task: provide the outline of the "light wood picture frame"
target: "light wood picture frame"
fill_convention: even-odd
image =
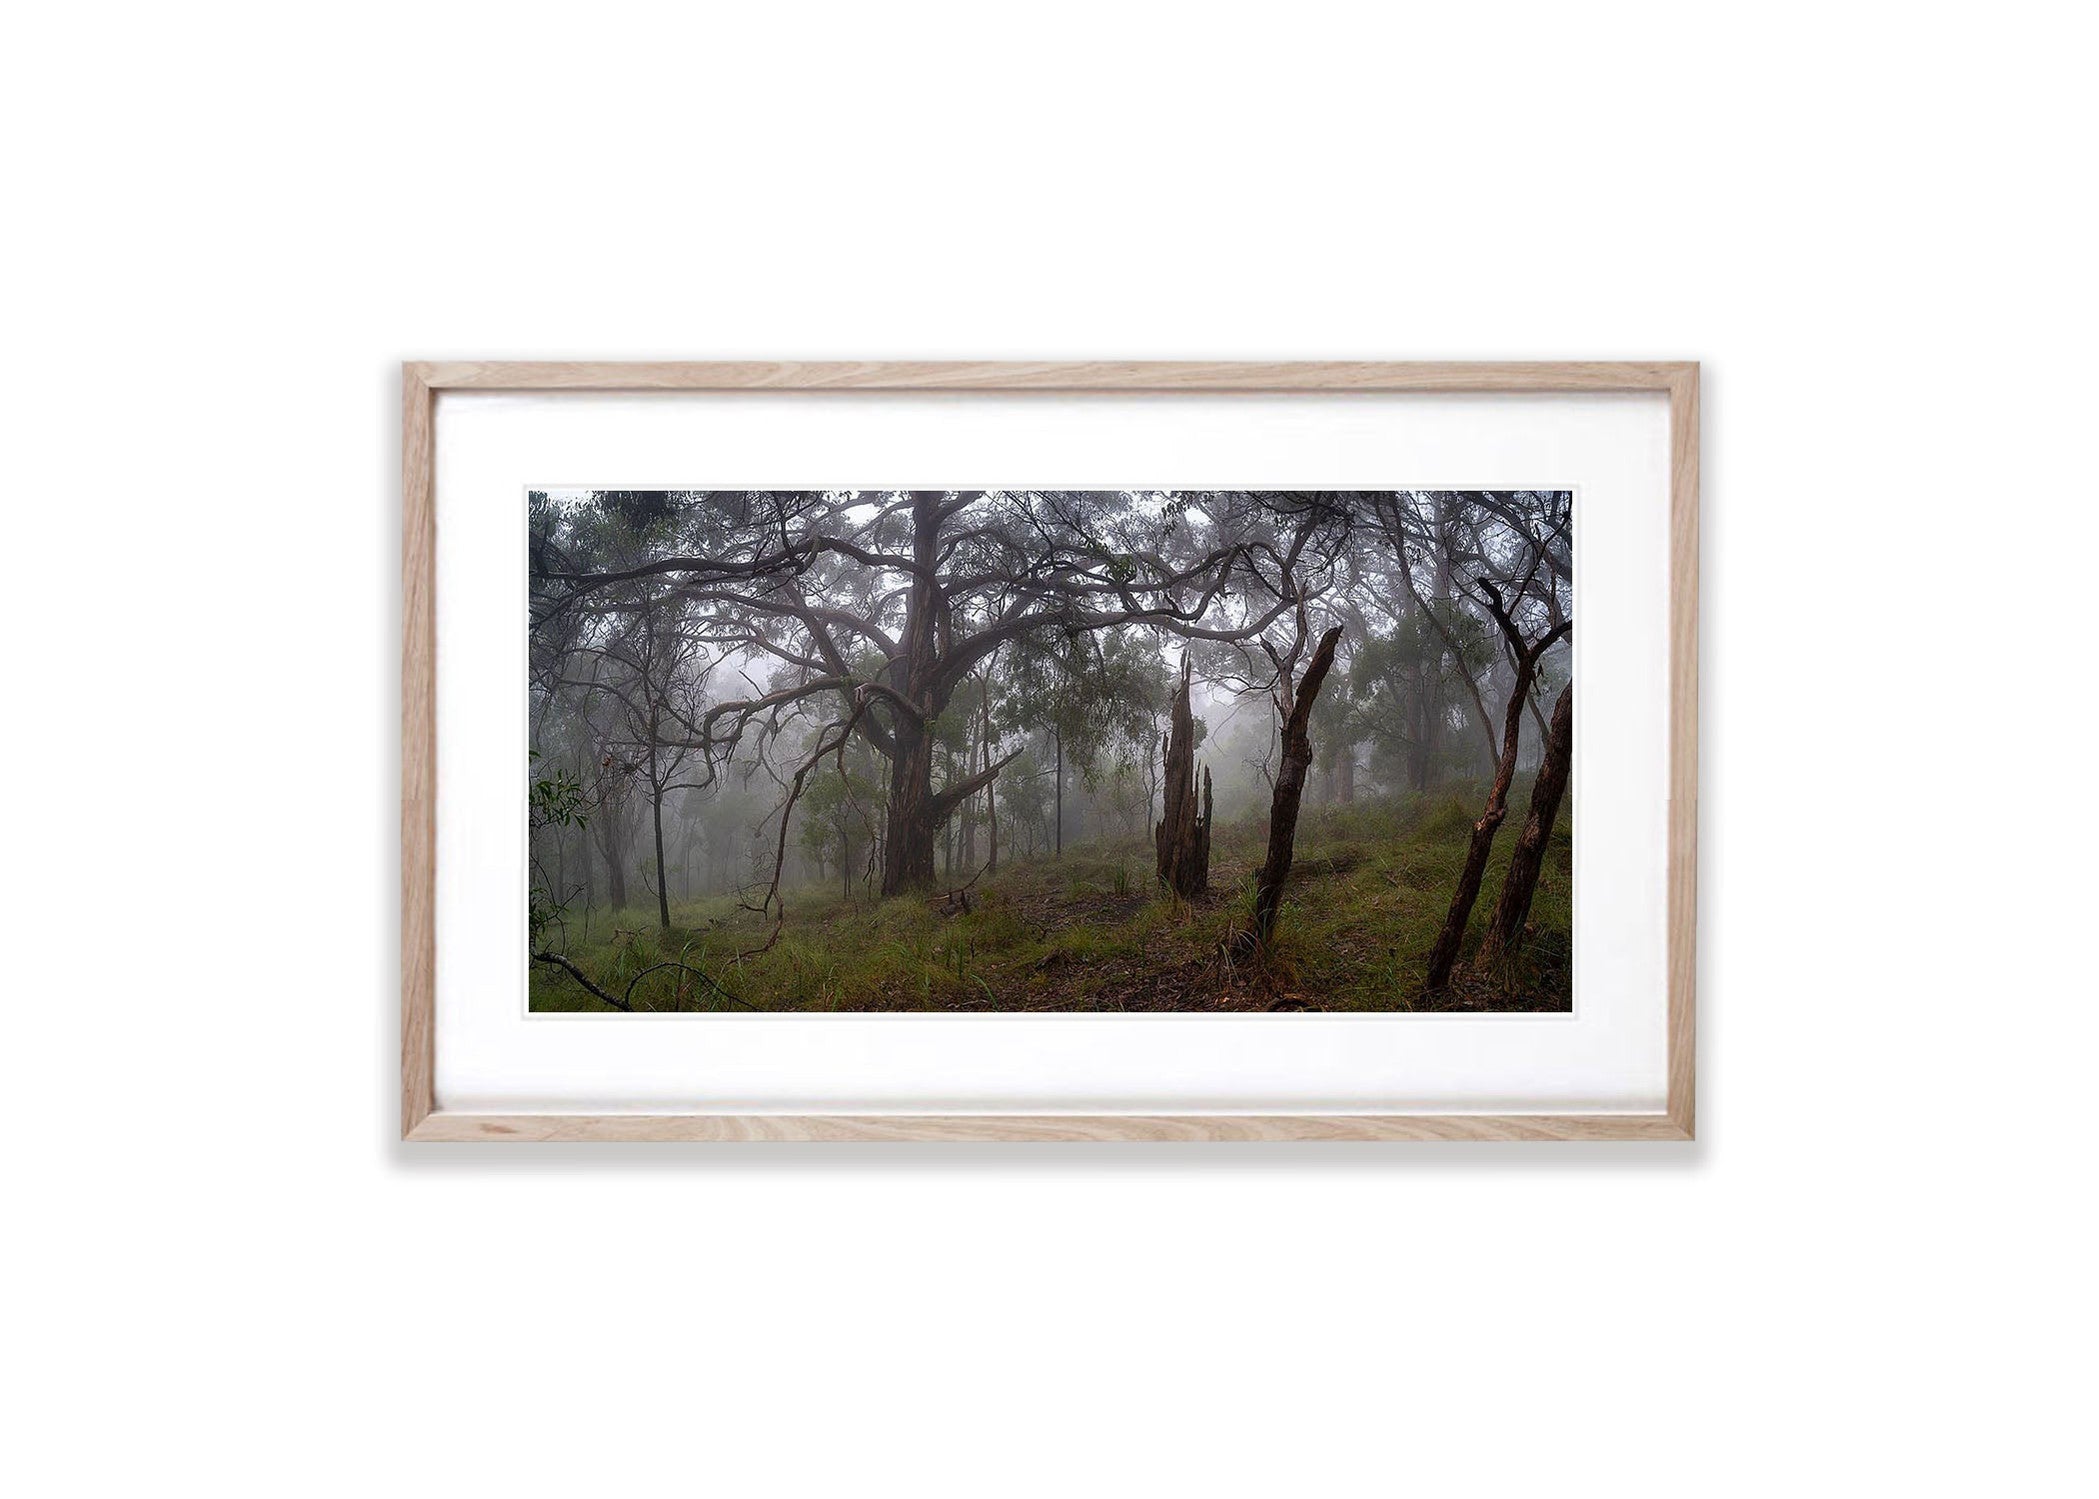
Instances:
[[[1699,366],[1691,362],[1407,362],[799,363],[435,361],[403,365],[403,512],[401,1135],[409,1141],[1165,1141],[1690,1140],[1694,1138],[1699,516]],[[1663,394],[1668,404],[1669,498],[1666,993],[1666,1108],[1653,1114],[1352,1113],[1348,1114],[476,1114],[439,1109],[436,1097],[436,403],[441,392],[753,392],[954,392],[1000,394],[1199,394],[1204,393]]]

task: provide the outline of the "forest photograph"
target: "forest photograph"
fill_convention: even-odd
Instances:
[[[1573,495],[1570,491],[547,490],[529,492],[528,975],[531,1012],[1546,1012],[1572,1009]]]

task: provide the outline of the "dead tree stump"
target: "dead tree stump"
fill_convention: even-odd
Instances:
[[[1203,773],[1200,805],[1197,797],[1194,770],[1194,730],[1191,705],[1189,661],[1184,654],[1181,681],[1173,701],[1171,725],[1164,749],[1164,813],[1155,830],[1158,879],[1182,898],[1194,900],[1207,890],[1211,825],[1212,797],[1208,770]]]

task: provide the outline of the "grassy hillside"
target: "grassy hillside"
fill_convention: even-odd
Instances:
[[[923,898],[844,901],[835,890],[789,892],[787,923],[770,950],[737,963],[736,956],[763,943],[773,926],[724,898],[672,906],[673,931],[659,933],[653,908],[593,913],[588,944],[572,921],[565,955],[614,994],[652,964],[678,958],[711,974],[734,999],[672,969],[647,975],[632,991],[635,1010],[968,1011],[1221,1011],[1302,1008],[1333,1010],[1564,1010],[1570,1008],[1571,832],[1562,818],[1533,904],[1532,935],[1514,976],[1504,985],[1461,972],[1451,989],[1430,1002],[1419,997],[1424,962],[1444,914],[1480,800],[1471,795],[1409,798],[1309,810],[1299,828],[1296,859],[1273,958],[1264,973],[1233,966],[1222,952],[1227,931],[1245,920],[1266,834],[1264,819],[1220,826],[1213,843],[1211,893],[1193,907],[1158,892],[1149,843],[1068,845],[1063,858],[1008,866],[971,888],[969,912],[950,915]],[[608,1009],[566,973],[536,962],[531,966],[531,1008],[539,1012]],[[1472,919],[1468,953],[1492,908],[1528,793],[1519,786]]]

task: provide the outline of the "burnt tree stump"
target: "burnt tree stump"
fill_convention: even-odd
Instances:
[[[1209,773],[1203,772],[1201,800],[1198,804],[1194,770],[1194,728],[1192,715],[1189,660],[1183,656],[1181,681],[1173,701],[1170,729],[1164,747],[1164,812],[1155,830],[1158,880],[1184,899],[1195,900],[1207,890],[1213,801]]]

